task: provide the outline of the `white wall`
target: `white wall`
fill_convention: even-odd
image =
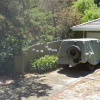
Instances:
[[[87,32],[86,38],[95,38],[100,39],[100,32]]]

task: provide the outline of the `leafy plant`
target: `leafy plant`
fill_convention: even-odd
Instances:
[[[100,13],[99,12],[100,12],[100,8],[98,7],[99,6],[99,3],[98,0],[77,0],[76,2],[75,1],[73,6],[78,9],[78,10],[82,15],[81,21],[83,24],[84,22],[90,21],[98,18],[100,18]],[[98,2],[98,6],[97,6],[97,4],[94,4]],[[96,2],[94,3],[94,2]]]
[[[85,10],[89,10],[95,8],[93,9],[97,8],[97,6],[94,2],[94,0],[76,0],[78,1],[74,2],[74,5],[77,9],[83,13],[84,13]]]
[[[45,55],[44,57],[40,57],[39,59],[32,60],[30,61],[29,70],[30,72],[39,73],[43,73],[51,71],[57,69],[58,67],[57,61],[58,59],[56,55]]]
[[[87,10],[85,11],[83,16],[81,20],[83,21],[81,22],[85,22],[90,21],[95,19],[100,18],[100,14],[99,11],[100,13],[100,8],[96,9]]]
[[[97,4],[98,7],[100,7],[100,0],[94,0],[94,3]]]

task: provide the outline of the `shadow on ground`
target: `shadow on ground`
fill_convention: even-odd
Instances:
[[[69,77],[78,78],[79,77],[83,77],[87,76],[87,75],[92,73],[96,70],[100,68],[100,64],[99,64],[95,66],[94,70],[90,71],[86,71],[84,68],[84,66],[79,65],[75,67],[68,68],[64,69],[62,67],[62,69],[58,71],[58,73],[63,74],[64,74]]]
[[[51,88],[51,87],[45,84],[42,84],[38,81],[36,80],[42,78],[40,76],[36,76],[36,77],[25,78],[20,80],[18,80],[11,84],[3,86],[0,86],[0,100],[21,100],[21,97],[28,98],[26,97],[33,96],[37,96],[37,98],[41,96],[41,97],[44,96],[48,96],[47,91],[52,89]]]

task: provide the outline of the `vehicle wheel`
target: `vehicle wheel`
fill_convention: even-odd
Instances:
[[[69,65],[65,64],[63,64],[61,65],[63,69],[65,69],[69,68]]]
[[[86,67],[87,72],[88,71],[92,71],[94,69],[94,65],[91,64],[87,62],[85,67]]]
[[[81,57],[81,52],[79,47],[74,45],[73,45],[69,47],[67,51],[67,54],[70,59],[79,59],[77,58]]]

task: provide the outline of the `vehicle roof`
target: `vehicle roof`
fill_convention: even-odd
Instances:
[[[95,41],[96,39],[96,41],[100,39],[90,38],[80,38],[76,39],[66,39],[62,41]]]

